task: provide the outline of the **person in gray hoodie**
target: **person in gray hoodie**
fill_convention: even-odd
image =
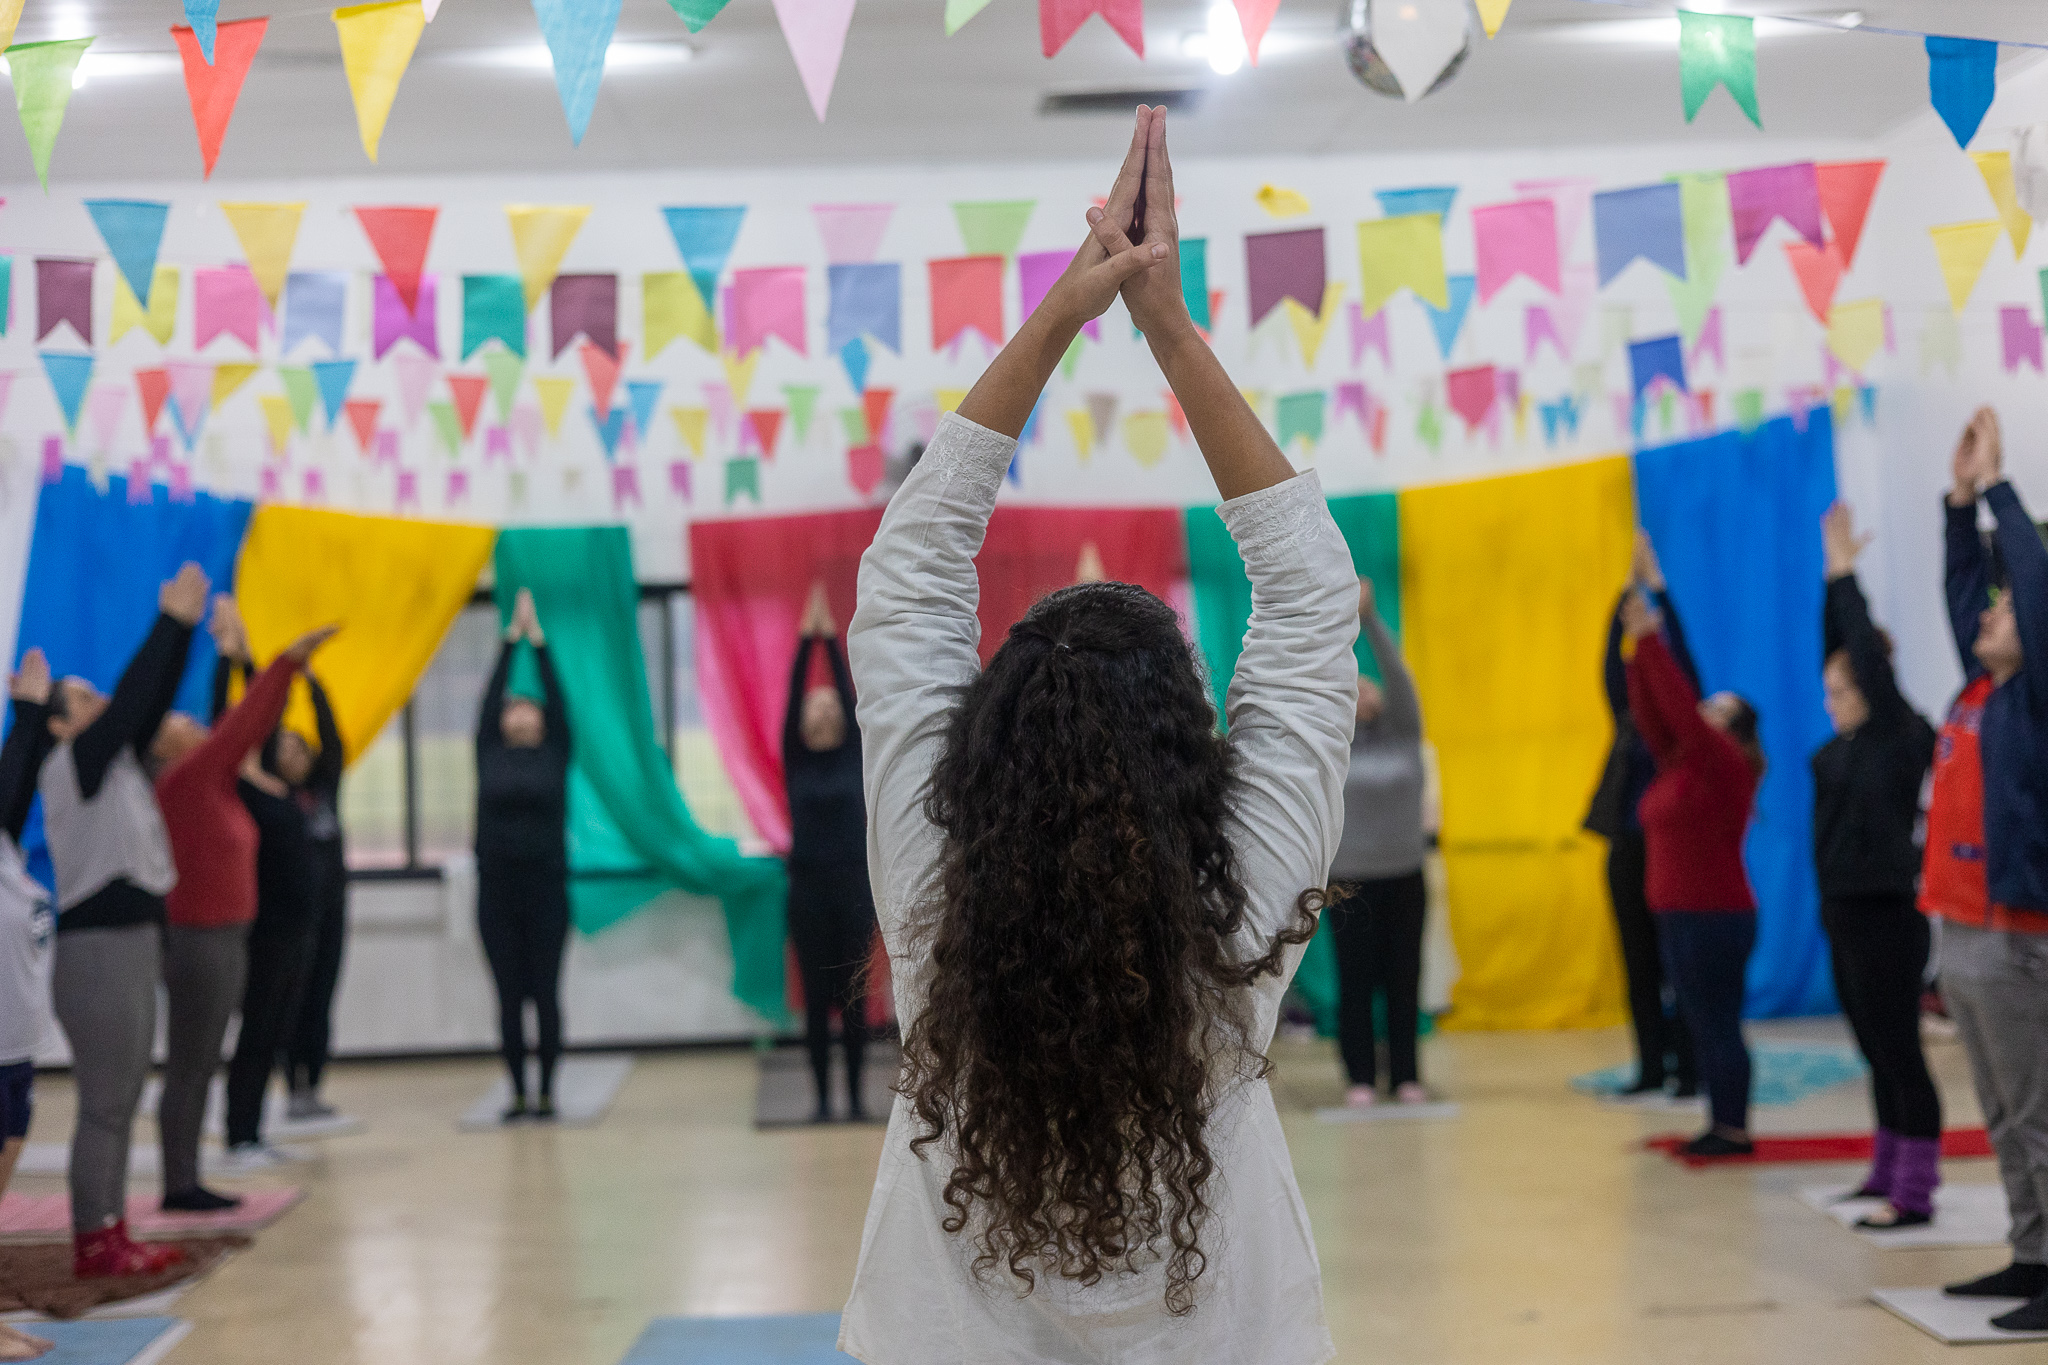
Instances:
[[[1371,580],[1360,578],[1360,620],[1381,677],[1378,682],[1362,674],[1346,783],[1342,840],[1330,876],[1346,894],[1329,912],[1339,975],[1338,1041],[1350,1087],[1346,1102],[1359,1106],[1375,1103],[1377,1070],[1373,999],[1376,990],[1384,993],[1389,1082],[1396,1101],[1422,1103],[1430,1097],[1420,1082],[1417,1052],[1422,948],[1426,908],[1424,872],[1428,841],[1423,826],[1424,770],[1421,715],[1416,688],[1395,640],[1376,610]]]

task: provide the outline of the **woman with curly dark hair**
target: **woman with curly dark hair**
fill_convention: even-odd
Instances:
[[[1357,577],[1313,473],[1297,477],[1190,322],[1182,297],[1163,110],[1140,109],[1130,156],[1073,263],[936,436],[891,505],[864,562],[849,643],[865,751],[870,868],[905,1032],[905,1059],[839,1346],[867,1362],[1248,1362],[1313,1365],[1332,1356],[1314,1247],[1269,1088],[1263,1050],[1315,919],[1337,841],[1356,699]],[[1253,585],[1253,614],[1228,697],[1225,740],[1176,612],[1141,588],[1111,581],[1063,588],[1036,604],[981,669],[974,560],[1020,429],[1073,335],[1121,293],[1188,417]]]

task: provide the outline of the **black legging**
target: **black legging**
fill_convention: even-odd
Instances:
[[[1690,1035],[1678,1011],[1666,1012],[1665,979],[1655,917],[1648,905],[1645,891],[1646,845],[1641,830],[1618,832],[1610,842],[1607,859],[1607,875],[1623,959],[1638,1060],[1638,1083],[1655,1088],[1665,1083],[1668,1057],[1675,1058],[1678,1087],[1689,1090],[1697,1084]]]
[[[303,994],[306,971],[312,954],[314,924],[308,920],[304,901],[294,903],[288,915],[257,916],[248,938],[248,967],[235,1052],[228,1069],[225,1132],[230,1145],[254,1143],[261,1139],[263,1105],[271,1071],[278,1063]]]
[[[285,1039],[287,1082],[293,1090],[318,1090],[330,1054],[332,1010],[345,948],[347,913],[347,878],[339,840],[316,841],[313,846],[317,880],[313,899],[315,919],[311,952],[296,1018]]]
[[[829,1109],[830,1009],[839,1009],[851,1107],[856,1114],[862,1113],[861,1071],[867,1036],[865,970],[876,929],[876,917],[865,862],[791,863],[787,924],[801,974],[806,1014],[806,1039],[813,1071],[818,1113],[825,1117]]]
[[[1865,897],[1823,897],[1821,914],[1830,944],[1836,988],[1858,1046],[1871,1067],[1870,1086],[1879,1127],[1907,1138],[1939,1139],[1942,1119],[1939,1096],[1927,1067],[1919,1033],[1920,1004],[1930,946],[1930,929],[1909,895]]]
[[[1373,1007],[1374,990],[1384,991],[1390,1085],[1396,1087],[1419,1080],[1417,1045],[1422,948],[1427,899],[1423,873],[1419,870],[1402,876],[1345,883],[1348,894],[1330,910],[1339,981],[1338,1040],[1350,1084],[1373,1086],[1377,1072]]]
[[[562,1024],[558,986],[570,921],[566,871],[560,867],[485,862],[478,868],[478,919],[480,935],[498,995],[502,1055],[510,1074],[514,1098],[524,1101],[526,1090],[524,1004],[531,999],[535,1007],[541,1098],[552,1098],[555,1066],[562,1049]]]

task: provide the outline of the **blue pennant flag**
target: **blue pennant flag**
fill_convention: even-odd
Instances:
[[[84,202],[110,252],[143,309],[148,310],[157,257],[170,206],[167,202],[106,199],[89,199]],[[207,41],[210,48],[210,24]]]
[[[871,360],[864,341],[857,336],[839,348],[839,356],[855,394],[863,393]]]
[[[1930,101],[1961,147],[1967,148],[1995,97],[1998,44],[1993,41],[1929,35],[1924,42],[1929,61]]]
[[[729,257],[746,210],[745,205],[666,207],[662,210],[678,250],[708,309],[715,309],[717,281]]]
[[[281,351],[287,357],[300,342],[311,338],[324,342],[331,355],[341,352],[348,271],[320,271],[315,272],[291,272],[287,277],[284,295],[284,312]]]
[[[1423,305],[1429,314],[1443,358],[1448,360],[1469,310],[1476,289],[1476,277],[1472,275],[1453,275],[1447,277],[1448,308],[1439,309],[1425,300]]]
[[[193,30],[205,62],[209,66],[213,65],[219,0],[184,0],[183,8],[187,22]]]
[[[1681,392],[1688,389],[1684,366],[1682,338],[1675,335],[1632,343],[1628,346],[1632,383],[1632,392],[1640,409],[1645,392],[1657,378],[1666,378]]]
[[[586,407],[591,422],[603,445],[607,460],[614,459],[628,413],[624,408],[613,407],[604,418],[600,419],[594,405]]]
[[[1568,436],[1576,436],[1579,423],[1579,412],[1577,402],[1572,394],[1564,394],[1557,402],[1540,404],[1540,409],[1546,444],[1554,447],[1561,433]]]
[[[1396,217],[1417,214],[1436,214],[1441,221],[1447,221],[1452,203],[1457,192],[1457,186],[1433,186],[1374,191],[1385,217]]]
[[[532,5],[551,55],[558,94],[575,144],[580,147],[601,82],[606,56],[620,11],[620,0],[532,0]]]
[[[65,417],[67,427],[75,433],[79,410],[94,368],[94,357],[90,354],[55,352],[41,352],[40,356],[47,376]]]
[[[829,266],[828,348],[837,351],[856,338],[869,335],[892,351],[900,354],[901,267],[897,262],[838,264]]]
[[[651,433],[658,401],[663,388],[662,380],[630,380],[627,384],[632,415],[636,434],[641,441],[645,441]]]
[[[329,427],[339,422],[357,363],[354,358],[314,362],[311,367],[316,379]]]
[[[1593,214],[1600,284],[1604,286],[1637,258],[1643,258],[1679,280],[1687,277],[1681,185],[1673,181],[1601,193],[1593,197]]]

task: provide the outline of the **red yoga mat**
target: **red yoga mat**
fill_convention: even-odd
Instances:
[[[1693,1168],[1738,1164],[1772,1164],[1806,1162],[1846,1162],[1870,1159],[1874,1145],[1873,1136],[1866,1134],[1820,1134],[1756,1137],[1753,1154],[1716,1157],[1703,1157],[1684,1154],[1682,1148],[1689,1138],[1679,1134],[1665,1134],[1645,1140],[1644,1147],[1660,1151],[1682,1164]],[[1949,1158],[1991,1157],[1993,1153],[1986,1130],[1979,1128],[1947,1130],[1942,1137],[1942,1156]]]

